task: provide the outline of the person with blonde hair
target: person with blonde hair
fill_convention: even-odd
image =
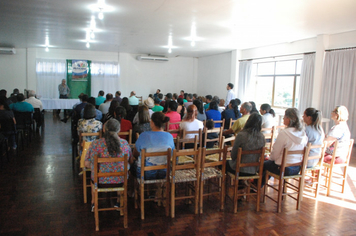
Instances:
[[[331,118],[335,123],[335,124],[328,133],[326,137],[325,141],[327,141],[327,148],[324,159],[324,162],[329,163],[331,162],[332,157],[334,149],[334,144],[337,140],[339,142],[338,146],[335,160],[335,164],[343,163],[346,161],[345,159],[348,153],[349,142],[351,137],[351,133],[347,124],[347,121],[349,117],[349,112],[345,106],[337,106],[331,113]]]

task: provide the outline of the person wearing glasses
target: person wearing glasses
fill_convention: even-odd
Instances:
[[[328,133],[324,141],[327,141],[327,147],[324,159],[324,162],[329,163],[331,162],[332,157],[334,149],[334,144],[337,140],[339,142],[338,146],[335,160],[335,164],[344,163],[348,154],[349,143],[351,135],[347,122],[349,116],[349,112],[345,106],[337,106],[331,113],[331,118],[335,123],[335,124]]]

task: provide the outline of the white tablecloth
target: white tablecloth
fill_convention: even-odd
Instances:
[[[74,105],[81,101],[78,99],[41,99],[43,105],[43,109],[72,109]]]

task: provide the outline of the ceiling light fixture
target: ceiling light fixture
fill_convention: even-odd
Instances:
[[[45,49],[46,52],[50,51],[49,50],[48,45]]]
[[[193,47],[195,46],[196,36],[196,27],[195,22],[192,23],[191,32],[191,46]]]
[[[95,16],[92,16],[91,18],[90,25],[90,29],[93,30],[96,28]]]
[[[95,37],[94,31],[92,30],[90,34],[90,38],[94,39]]]
[[[168,53],[171,53],[172,51],[172,35],[169,35],[168,40]]]
[[[90,45],[88,41],[86,44],[87,49],[88,48],[90,48]]]
[[[105,0],[98,0],[98,4],[97,5],[99,10],[98,19],[103,20],[104,16],[103,12],[104,10],[105,4]]]
[[[101,21],[102,19],[103,21],[104,15],[102,10],[104,9],[100,8],[99,7],[100,11],[98,15],[98,17]]]
[[[48,49],[49,45],[49,40],[48,36],[46,36],[45,41],[45,48],[46,46],[45,51],[48,52],[49,51],[49,47]]]

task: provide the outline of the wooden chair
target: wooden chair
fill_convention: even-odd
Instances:
[[[307,158],[305,158],[309,152],[308,148],[301,149],[303,150],[289,151],[286,147],[283,152],[283,157],[282,162],[280,168],[280,174],[275,174],[269,171],[266,171],[265,178],[265,188],[263,194],[263,203],[266,197],[277,203],[277,212],[280,213],[281,211],[282,196],[288,196],[297,201],[296,208],[298,211],[300,208],[303,193],[303,189],[305,173],[305,167]],[[299,174],[290,176],[284,176],[285,168],[292,166],[301,166],[301,170]],[[301,161],[297,163],[289,164],[286,163],[286,159],[288,154],[298,154],[302,155]],[[270,196],[266,195],[268,186],[269,187],[278,192],[277,200],[276,200]],[[274,179],[279,181],[278,185],[270,185],[268,182],[269,176],[275,177]],[[295,185],[287,181],[296,179],[297,185]],[[288,188],[294,190],[293,192],[288,192]],[[298,197],[294,197],[295,193]]]
[[[271,153],[273,145],[275,141],[274,132],[275,134],[275,128],[274,126],[270,128],[262,128],[261,131],[262,132],[264,136],[266,141],[266,146],[265,144],[266,150],[267,152]]]
[[[166,216],[170,215],[169,214],[169,195],[170,173],[170,164],[172,152],[170,148],[166,151],[160,152],[148,152],[144,149],[141,150],[141,167],[140,178],[136,178],[135,185],[135,209],[139,208],[138,207],[138,194],[140,195],[140,199],[141,219],[144,220],[144,216],[145,212],[144,207],[144,203],[147,201],[165,201],[165,208]],[[165,194],[163,194],[163,197],[161,196],[153,198],[145,199],[145,186],[151,185],[153,184],[165,184]],[[153,170],[166,170],[166,178],[162,179],[157,179],[145,180],[144,176],[146,171],[150,171]],[[165,156],[167,159],[167,163],[162,165],[150,166],[145,165],[147,157],[158,157],[161,156]]]
[[[214,128],[216,124],[220,124],[220,127],[224,127],[225,121],[225,119],[221,119],[223,120],[213,120],[214,124]],[[206,126],[205,122],[204,124],[204,128]]]
[[[33,113],[31,112],[16,112],[15,110],[14,115],[16,122],[16,127],[17,131],[22,133],[23,135],[23,137],[27,137],[27,146],[30,144],[28,143],[32,141],[32,133],[33,117]]]
[[[96,155],[94,158],[94,182],[92,183],[92,187],[94,194],[94,212],[96,231],[99,231],[99,211],[119,210],[123,213],[124,217],[124,228],[128,228],[127,205],[127,191],[128,169],[128,157],[126,154],[124,157],[118,158],[98,158]],[[120,198],[120,207],[99,208],[99,192],[116,192],[121,195]],[[104,184],[102,187],[99,183],[99,177],[124,177],[124,182],[122,187],[108,187]],[[117,162],[124,162],[124,171],[116,172],[108,172],[104,173],[100,172],[100,164],[116,163]]]
[[[234,174],[227,172],[227,174],[231,179],[233,183],[233,196],[231,197],[227,193],[227,197],[233,200],[234,209],[234,213],[237,213],[238,203],[238,199],[240,196],[249,197],[249,196],[256,197],[256,211],[259,211],[260,207],[260,203],[261,187],[263,177],[263,167],[264,161],[265,147],[257,150],[242,150],[242,148],[238,149],[236,164],[236,170]],[[258,172],[256,174],[249,176],[240,176],[240,169],[245,167],[254,167],[258,168]],[[256,155],[256,160],[252,162],[246,163],[241,161],[243,155]],[[224,153],[225,157],[232,149],[231,147],[225,147]],[[244,188],[246,190],[240,194],[238,191],[239,186]],[[239,179],[244,181],[243,185],[239,185]],[[254,180],[257,180],[257,185],[255,184]]]
[[[202,139],[203,135],[202,134],[202,129],[200,129],[196,131],[190,131],[182,130],[181,133],[180,137],[182,137],[182,139],[185,139],[186,135],[189,134],[193,134],[198,136],[198,147],[202,147],[203,139],[202,141],[203,137]],[[183,146],[181,147],[184,147],[186,143],[182,143]],[[186,139],[189,140],[193,140],[191,139]]]
[[[129,145],[132,145],[132,129],[128,130],[130,131],[123,132],[119,132],[118,135],[121,136],[128,136],[127,139]]]
[[[81,160],[80,167],[82,168],[83,182],[83,189],[84,203],[87,203],[87,188],[90,188],[90,183],[91,179],[90,176],[87,175],[88,172],[91,172],[91,169],[85,167],[84,162],[86,153],[88,150],[91,143],[92,142],[88,142],[84,141],[85,138],[83,137],[93,137],[101,138],[102,136],[102,130],[98,131],[100,132],[92,133],[84,133],[80,132],[79,135],[79,142],[78,153],[81,153]]]
[[[202,147],[197,150],[183,150],[179,151],[175,149],[173,152],[172,162],[171,181],[171,217],[174,218],[175,216],[175,204],[176,200],[189,199],[193,199],[195,205],[194,210],[195,214],[198,214],[199,195],[200,173],[201,159],[202,151]],[[176,184],[181,184],[179,183],[184,183],[188,184],[188,188],[193,191],[193,194],[187,194],[192,191],[186,191],[186,194],[184,196],[176,196]],[[193,156],[194,163],[188,163],[179,165],[177,162],[178,157],[186,155]],[[187,183],[191,183],[190,185]]]
[[[236,121],[238,119],[234,120],[231,118],[230,117],[229,129],[231,129],[231,128]]]
[[[335,164],[335,161],[337,150],[339,143],[337,140],[334,145],[334,149],[331,162],[330,163],[323,163],[323,165],[326,169],[324,175],[326,177],[325,182],[326,187],[327,185],[327,196],[331,195],[330,194],[331,186],[333,175],[337,176],[342,178],[342,184],[335,183],[342,186],[341,194],[342,193],[344,193],[345,183],[347,177],[347,173],[350,159],[353,145],[354,143],[354,139],[350,139],[350,142],[348,148],[348,154],[347,154],[345,163],[337,164]],[[342,174],[341,174],[334,172],[334,167],[343,167],[344,169]]]
[[[222,136],[223,130],[223,126],[219,127],[221,128],[214,128],[210,130],[208,130],[205,126],[204,129],[203,133],[204,135],[203,142],[203,146],[201,147],[204,147],[208,149],[207,144],[211,142],[217,143],[216,147],[219,148],[221,148],[222,144],[223,134]],[[211,133],[217,133],[218,135],[218,137],[213,139],[208,139],[208,134]]]
[[[20,149],[19,145],[20,145],[19,140],[19,136],[21,136],[21,141],[22,147],[21,149],[24,150],[24,137],[22,132],[18,132],[16,128],[16,124],[15,124],[13,119],[12,118],[10,119],[0,119],[0,133],[2,133],[6,138],[8,142],[12,135],[13,136],[14,136],[16,144],[18,145],[16,150],[16,154],[18,157],[18,150]]]
[[[225,182],[226,174],[225,176],[226,166],[226,155],[224,155],[224,149],[212,149],[208,150],[205,148],[203,148],[202,151],[201,167],[200,188],[200,192],[199,197],[200,195],[199,205],[200,213],[203,213],[203,200],[204,196],[216,195],[220,195],[220,209],[222,210],[224,209],[225,195]],[[219,180],[214,184],[218,191],[212,192],[211,189],[212,184],[210,180],[215,179]],[[209,182],[207,186],[208,186],[208,192],[204,194],[204,182]],[[221,169],[218,167],[221,166]]]
[[[139,103],[139,104],[143,104],[143,97],[141,96],[136,96],[137,99],[138,97]]]
[[[167,132],[171,133],[173,137],[175,140],[175,142],[178,135],[179,137],[179,135],[181,131],[180,132],[180,127],[181,121],[177,122],[167,122],[166,129]],[[177,127],[178,125],[178,129]]]
[[[233,136],[226,138],[224,135],[222,138],[222,142],[221,146],[222,144],[221,148],[224,148],[226,146],[231,146],[231,148],[234,144],[234,143],[236,136],[232,135]]]
[[[274,135],[274,139],[276,139],[278,135],[281,130],[286,128],[285,125],[278,125],[280,126],[275,126]]]
[[[318,160],[318,161],[317,165],[308,168],[306,163],[305,169],[306,167],[305,173],[305,177],[308,177],[312,179],[312,186],[310,187],[307,185],[305,185],[305,188],[309,188],[315,191],[315,197],[316,199],[318,196],[319,192],[322,168],[323,168],[323,161],[325,153],[326,147],[326,142],[324,142],[323,145],[311,145],[311,143],[308,144],[309,153],[308,154],[306,162],[307,163],[312,160]],[[310,156],[310,150],[313,149],[320,149],[321,151],[320,155],[314,156]],[[315,184],[315,190],[313,188]]]

